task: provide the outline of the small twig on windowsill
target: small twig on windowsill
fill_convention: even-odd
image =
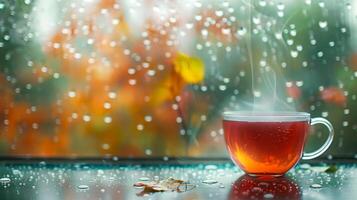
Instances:
[[[185,154],[187,157],[188,151],[188,145],[189,139],[187,135],[188,133],[188,127],[185,121],[183,114],[182,109],[180,105],[180,103],[174,96],[173,100],[174,98],[174,102],[177,106],[177,109],[176,110],[177,116],[181,118],[181,122],[179,123],[181,127],[181,129],[183,129],[186,136],[185,137]]]

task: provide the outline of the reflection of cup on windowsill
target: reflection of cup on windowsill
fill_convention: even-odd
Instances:
[[[241,200],[262,199],[280,199],[293,200],[297,200],[301,199],[301,193],[300,188],[297,183],[284,176],[278,177],[254,177],[246,175],[242,175],[238,180],[237,179],[231,188],[229,195],[227,199],[229,200],[233,200],[237,199]]]
[[[303,112],[225,112],[223,115],[224,119],[223,124],[225,139],[228,150],[233,161],[244,171],[249,175],[260,176],[281,176],[296,165],[300,159],[311,159],[320,155],[326,151],[332,142],[334,133],[333,128],[330,122],[323,118],[314,118],[310,119],[310,114]],[[324,145],[314,152],[310,153],[303,153],[304,146],[310,126],[319,123],[325,125],[329,131],[329,135]]]

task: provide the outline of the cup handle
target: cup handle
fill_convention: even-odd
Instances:
[[[328,138],[327,139],[323,145],[320,148],[313,152],[309,153],[303,153],[302,159],[307,160],[309,160],[317,157],[324,153],[329,147],[331,144],[333,140],[334,134],[334,130],[332,124],[327,120],[323,118],[319,117],[315,118],[312,118],[311,121],[311,125],[319,124],[323,124],[324,125],[328,128],[329,132]]]

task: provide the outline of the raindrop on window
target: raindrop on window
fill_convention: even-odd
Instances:
[[[117,96],[115,92],[110,92],[109,91],[108,96],[110,99],[115,99]]]
[[[33,129],[38,129],[39,127],[38,123],[33,123],[32,126]]]
[[[290,46],[294,44],[294,41],[290,39],[289,39],[285,42]]]
[[[72,113],[71,116],[73,119],[77,119],[78,118],[78,114],[76,113]]]
[[[254,91],[253,93],[255,97],[259,98],[260,96],[261,98],[261,92],[259,91]]]
[[[177,117],[176,120],[177,123],[182,123],[182,118],[181,117]]]
[[[226,85],[219,85],[219,90],[224,91],[226,90]]]
[[[83,121],[85,122],[89,122],[91,119],[92,118],[88,115],[83,115]]]
[[[220,17],[223,16],[223,11],[222,10],[218,10],[216,11],[215,12],[216,16]]]
[[[105,116],[104,118],[104,122],[108,124],[112,122],[112,118],[109,116]]]
[[[137,130],[142,131],[144,129],[144,125],[140,124],[137,125]]]
[[[325,3],[321,1],[321,2],[318,3],[318,5],[322,8],[326,7],[325,6]]]
[[[147,114],[144,118],[145,121],[147,122],[151,122],[152,120],[152,116],[148,115]]]
[[[320,28],[326,28],[328,24],[327,21],[319,21],[319,24]]]
[[[152,150],[150,149],[146,149],[145,152],[145,154],[149,156],[152,155]]]
[[[76,97],[76,92],[74,91],[69,91],[68,94],[69,97],[72,98]]]
[[[336,44],[332,41],[330,41],[329,44],[329,46],[334,47],[335,45]]]
[[[301,45],[297,45],[296,49],[299,51],[302,51],[303,50],[303,46]]]
[[[58,79],[60,75],[59,76],[59,72],[58,74],[57,72],[53,74],[53,77],[56,79]]]
[[[298,51],[291,51],[290,53],[291,57],[295,58],[298,57]]]
[[[279,11],[277,12],[278,16],[279,17],[284,17],[284,12],[283,11]]]
[[[316,43],[316,40],[312,39],[311,41],[310,39],[310,44],[312,45],[316,45],[317,41]]]
[[[111,108],[111,104],[109,102],[105,102],[103,105],[104,108],[106,109],[110,109]]]
[[[350,3],[346,3],[346,6],[348,10],[351,10],[352,7]]]
[[[344,114],[348,115],[350,112],[350,110],[348,109],[344,109]]]
[[[348,121],[343,121],[343,123],[342,123],[344,127],[347,127],[348,125]]]
[[[205,29],[201,30],[201,32],[202,36],[207,37],[208,33],[209,32]]]
[[[242,27],[237,31],[238,35],[242,36],[246,34],[247,30],[243,27]]]
[[[267,3],[266,2],[265,0],[260,0],[259,3],[260,6],[265,7]]]

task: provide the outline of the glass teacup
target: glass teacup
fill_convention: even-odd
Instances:
[[[282,175],[295,166],[300,159],[312,159],[319,156],[326,151],[332,142],[334,134],[333,127],[330,122],[323,118],[310,118],[310,113],[300,112],[223,112],[223,125],[226,144],[232,160],[244,171],[250,175],[271,175],[278,176]],[[325,143],[317,150],[311,153],[303,153],[304,146],[310,126],[319,123],[325,125],[329,131],[329,135]]]

